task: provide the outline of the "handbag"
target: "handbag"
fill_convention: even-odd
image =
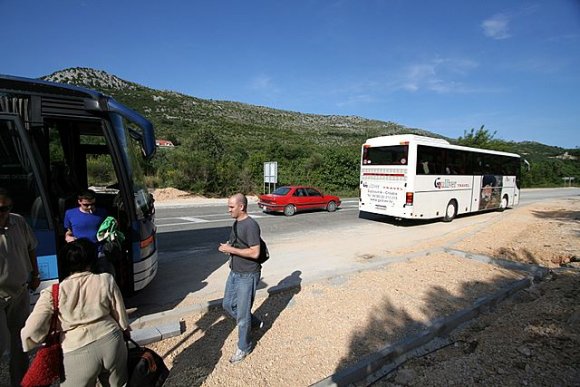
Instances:
[[[143,347],[133,340],[127,337],[128,357],[127,356],[128,369],[128,374],[129,378],[127,387],[159,387],[163,385],[169,374],[169,370],[165,364],[162,357],[150,348]],[[135,346],[129,348],[129,341]]]
[[[65,381],[63,358],[63,354],[60,342],[60,331],[58,328],[58,312],[59,284],[52,284],[53,306],[53,314],[51,320],[50,329],[42,345],[37,351],[21,383],[21,387],[30,387],[49,386],[58,381]]]

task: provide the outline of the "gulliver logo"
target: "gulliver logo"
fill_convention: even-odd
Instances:
[[[456,188],[457,186],[457,182],[449,179],[442,179],[439,177],[435,179],[434,184],[435,188],[440,189],[452,188]]]

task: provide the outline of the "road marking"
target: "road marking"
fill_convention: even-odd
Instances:
[[[186,220],[193,223],[202,223],[209,222],[209,221],[204,219],[193,217],[180,217],[176,219],[179,219]]]
[[[251,215],[252,218],[263,218],[267,216],[268,215],[264,215],[263,212],[250,212],[247,214]]]
[[[157,224],[157,228],[161,228],[177,226],[188,225],[192,225],[198,223],[206,223],[225,222],[229,222],[233,220],[230,218],[211,220],[196,218],[183,217],[179,218],[162,218],[165,219],[178,219],[191,220],[187,222],[181,222],[165,224]],[[263,218],[267,219],[272,217],[272,215],[256,215],[253,213],[248,213],[254,218]],[[358,207],[356,208],[342,208],[337,211],[343,212],[354,211],[354,210],[358,211]]]

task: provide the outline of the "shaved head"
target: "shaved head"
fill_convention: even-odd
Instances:
[[[248,202],[246,196],[240,193],[238,193],[228,198],[228,211],[233,218],[239,220],[243,220],[248,216],[246,210],[247,212],[247,206]]]
[[[235,203],[244,205],[243,206],[243,210],[244,212],[247,211],[247,207],[248,203],[246,196],[241,193],[236,193],[238,194],[234,194],[231,198]]]

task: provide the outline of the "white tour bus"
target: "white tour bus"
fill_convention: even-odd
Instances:
[[[457,215],[493,209],[501,210],[519,204],[520,156],[516,154],[452,145],[445,140],[415,135],[393,135],[368,139],[362,147],[359,210],[366,212],[406,219],[425,219],[442,218],[446,221],[450,221]]]

